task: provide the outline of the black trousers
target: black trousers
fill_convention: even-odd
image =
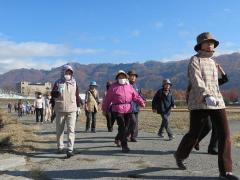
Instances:
[[[231,146],[231,142],[229,126],[227,118],[225,109],[218,109],[216,110],[191,110],[190,113],[190,128],[187,134],[185,134],[180,143],[176,152],[176,157],[183,160],[186,159],[197,142],[202,128],[203,127],[205,122],[204,120],[209,116],[211,117],[212,123],[216,126],[218,134],[218,163],[219,171],[221,175],[225,175],[227,171],[228,172],[232,172]]]
[[[115,138],[116,140],[120,140],[121,142],[122,147],[125,148],[123,147],[128,147],[127,141],[127,137],[129,124],[132,114],[133,113],[128,113],[124,114],[115,112],[113,112],[113,115],[116,120],[117,120],[118,128],[118,132]]]
[[[216,126],[212,121],[210,118],[211,117],[207,117],[204,121],[205,121],[205,123],[203,127],[202,128],[200,135],[199,135],[197,144],[199,144],[203,138],[207,136],[208,133],[212,130],[210,141],[208,148],[208,151],[215,150],[213,151],[218,151],[218,141],[217,130]]]
[[[135,112],[134,114],[133,112],[129,123],[128,134],[128,136],[132,137],[130,138],[132,139],[136,139],[138,135],[138,112]]]
[[[43,122],[43,108],[37,108],[35,109],[36,111],[36,122],[39,122],[39,115],[40,117],[40,122]]]

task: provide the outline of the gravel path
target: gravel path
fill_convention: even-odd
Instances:
[[[97,129],[97,133],[85,133],[83,127],[86,125],[78,121],[76,127],[75,156],[68,159],[65,158],[65,154],[56,154],[56,143],[54,139],[47,140],[55,136],[55,124],[42,124],[42,132],[38,135],[46,137],[46,141],[38,143],[44,143],[44,148],[40,149],[27,158],[28,165],[19,167],[3,172],[0,178],[9,179],[72,179],[134,179],[138,178],[145,179],[181,179],[188,180],[211,179],[217,179],[218,173],[217,156],[207,154],[207,147],[209,140],[209,136],[204,139],[200,146],[200,151],[197,152],[193,150],[186,162],[188,169],[184,171],[177,168],[173,157],[173,153],[176,149],[184,133],[176,134],[176,138],[172,141],[165,139],[160,139],[154,134],[140,131],[137,143],[130,142],[129,146],[131,150],[128,154],[121,153],[121,148],[114,146],[116,145],[112,142],[117,131],[116,127],[113,132],[106,132],[106,129]],[[232,151],[233,165],[234,173],[240,175],[240,149],[233,146]],[[231,121],[231,128],[234,132],[240,130],[240,121]],[[20,121],[27,123],[33,123],[33,120],[28,118]]]

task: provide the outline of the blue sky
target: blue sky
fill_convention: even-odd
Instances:
[[[193,46],[196,44],[195,39],[198,34],[204,31],[211,31],[220,42],[220,46],[217,50],[218,54],[232,53],[240,50],[240,37],[238,32],[240,32],[240,0],[204,0],[198,1],[171,0],[167,1],[159,0],[50,0],[43,0],[39,1],[33,0],[0,0],[0,74],[12,69],[26,67],[26,68],[47,69],[59,66],[67,62],[77,62],[85,64],[96,63],[120,63],[143,62],[149,60],[166,61],[179,60],[184,59],[194,54]]]

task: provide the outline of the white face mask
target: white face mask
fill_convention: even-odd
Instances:
[[[128,83],[127,82],[127,79],[118,79],[118,83],[123,85],[124,84]]]
[[[71,75],[64,75],[65,80],[67,80],[67,81],[71,79]]]

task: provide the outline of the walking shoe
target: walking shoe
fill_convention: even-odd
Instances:
[[[164,135],[162,133],[158,133],[158,135],[160,138],[164,138]]]
[[[195,150],[199,151],[200,150],[199,143],[195,144],[194,149],[195,147]]]
[[[176,153],[174,153],[174,157],[176,161],[176,163],[179,168],[179,169],[184,170],[186,170],[187,169],[183,162],[183,160],[182,160],[178,158],[177,159]]]
[[[64,149],[58,149],[57,152],[57,154],[64,154],[64,152],[65,154]]]
[[[93,129],[92,128],[91,133],[96,133],[96,131],[97,130]]]
[[[218,176],[222,179],[229,180],[238,180],[240,179],[236,176],[232,174],[228,174],[226,175],[222,175]]]
[[[169,141],[173,140],[175,137],[176,136],[170,135],[169,137]]]
[[[138,141],[134,138],[131,138],[131,142],[136,142]]]
[[[68,151],[66,152],[67,158],[73,157],[71,156],[75,156],[74,155],[73,151]]]
[[[123,153],[127,153],[131,150],[127,147],[122,147],[122,151]]]
[[[121,147],[121,141],[119,140],[115,140],[115,142],[114,143],[118,146],[116,147]]]
[[[208,150],[208,154],[214,155],[218,155],[218,151],[217,151],[213,149],[209,149],[211,150]]]
[[[89,132],[89,129],[86,129],[85,131],[86,133]]]

